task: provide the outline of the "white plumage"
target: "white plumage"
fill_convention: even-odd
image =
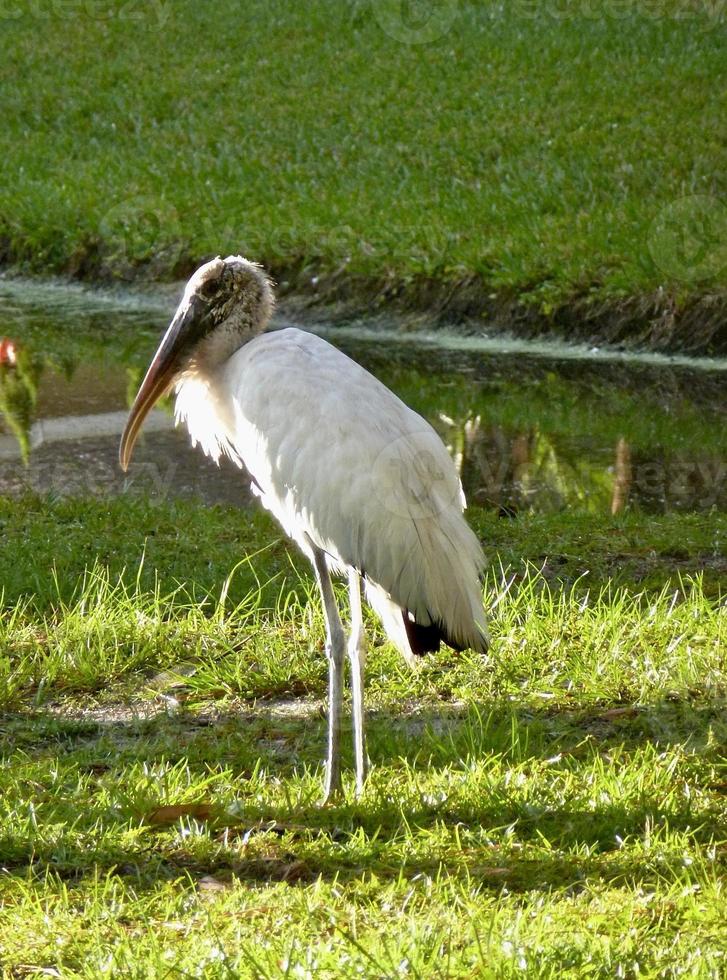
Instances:
[[[350,565],[364,574],[368,592],[384,593],[422,625],[446,623],[448,635],[463,647],[480,648],[487,634],[478,579],[484,559],[476,537],[462,518],[463,496],[454,466],[435,430],[368,372],[323,339],[291,327],[250,340],[218,368],[182,376],[177,386],[176,416],[187,424],[193,442],[216,460],[223,453],[244,464],[254,479],[253,489],[290,536],[312,560],[309,539],[325,552],[333,571],[342,574]],[[404,632],[391,637],[407,657],[413,655]]]
[[[195,273],[137,397],[122,444],[122,466],[127,462],[142,419],[162,390],[172,383],[176,390],[176,417],[186,423],[192,440],[215,460],[223,453],[249,470],[259,499],[307,555],[316,569],[326,612],[331,683],[327,797],[340,791],[339,737],[343,633],[327,573],[349,574],[353,623],[348,647],[352,665],[357,786],[361,790],[366,767],[361,703],[365,644],[357,612],[361,576],[369,603],[378,614],[390,639],[411,663],[417,653],[438,647],[440,638],[459,649],[469,647],[484,652],[489,642],[479,582],[485,560],[479,542],[463,518],[464,498],[454,464],[435,430],[372,375],[322,338],[293,328],[262,334],[273,307],[272,291],[262,269],[238,257],[210,262]]]

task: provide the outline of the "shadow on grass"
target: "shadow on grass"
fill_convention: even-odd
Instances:
[[[499,889],[574,887],[587,878],[648,880],[679,873],[684,847],[639,848],[638,840],[681,834],[699,848],[727,835],[723,784],[713,784],[727,728],[722,703],[663,702],[638,709],[532,711],[508,702],[424,712],[409,720],[380,711],[369,716],[370,750],[375,766],[363,800],[325,809],[316,805],[322,773],[310,778],[324,748],[325,722],[319,711],[276,718],[262,708],[207,717],[188,713],[137,720],[92,721],[55,716],[49,709],[3,716],[7,766],[31,767],[14,789],[16,809],[34,814],[22,830],[7,824],[0,838],[0,862],[6,874],[52,873],[70,881],[112,872],[145,888],[182,877],[297,882],[354,878],[370,874],[382,880],[443,873]],[[178,765],[191,774],[189,785],[206,785],[211,807],[202,823],[182,813],[175,826],[150,826],[147,819],[157,806],[177,802],[173,788],[166,797],[154,768]],[[260,770],[280,776],[266,791],[272,802],[261,802]],[[649,767],[668,769],[667,778],[649,786]],[[584,806],[582,789],[595,779],[601,781]],[[677,745],[681,753],[678,763],[663,760]]]

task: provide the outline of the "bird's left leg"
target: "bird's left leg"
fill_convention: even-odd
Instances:
[[[366,751],[363,691],[364,693],[364,672],[367,650],[362,615],[360,574],[352,567],[349,571],[349,582],[351,630],[348,642],[348,652],[351,669],[351,680],[353,731],[356,780],[356,795],[359,796],[362,792],[368,768],[368,759]]]
[[[345,637],[324,552],[319,549],[308,538],[312,551],[314,565],[321,594],[326,625],[326,651],[329,663],[329,712],[328,745],[324,799],[324,804],[342,795],[341,759],[340,746],[342,705],[343,699],[343,676],[345,649]]]

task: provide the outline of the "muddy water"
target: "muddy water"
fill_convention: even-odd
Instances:
[[[328,332],[326,336],[372,371],[435,425],[455,458],[469,501],[509,516],[524,511],[582,510],[618,512],[628,508],[646,512],[727,510],[727,365],[720,362],[673,362],[659,357],[628,358],[602,352],[460,338],[399,336],[358,325]],[[170,495],[194,496],[209,502],[247,504],[250,495],[239,471],[228,462],[216,467],[189,446],[185,433],[174,430],[168,406],[151,416],[128,477],[120,473],[116,461],[118,441],[130,400],[173,306],[172,292],[114,295],[69,288],[0,282],[0,336],[15,341],[0,368],[0,494],[20,494],[28,489],[56,494],[144,493],[160,498]]]

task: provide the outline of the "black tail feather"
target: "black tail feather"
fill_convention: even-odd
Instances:
[[[415,655],[419,656],[438,651],[442,642],[460,652],[464,648],[449,637],[439,624],[433,623],[426,625],[419,624],[410,618],[410,614],[406,611],[402,611],[402,616],[411,650]]]
[[[409,614],[403,611],[402,616],[411,650],[415,655],[420,656],[430,652],[435,652],[439,650],[442,637],[439,627],[435,624],[423,626],[410,619]]]

